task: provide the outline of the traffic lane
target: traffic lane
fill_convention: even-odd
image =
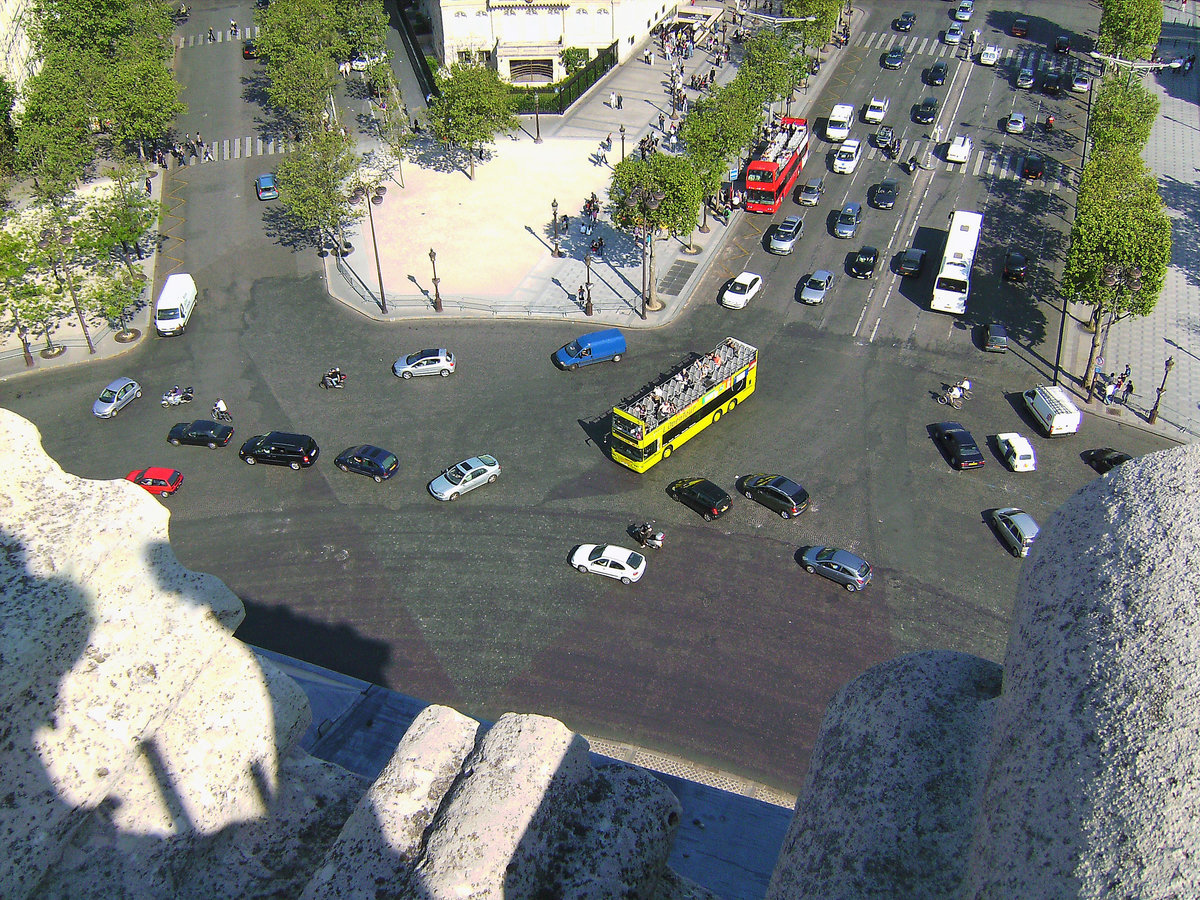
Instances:
[[[184,133],[200,133],[208,143],[254,132],[253,123],[265,106],[266,77],[261,62],[242,59],[242,39],[229,39],[228,19],[239,14],[235,10],[222,20],[219,13],[203,13],[193,10],[188,22],[176,31],[179,36],[195,35],[196,43],[176,49],[176,78],[184,88],[182,97],[189,109],[175,123],[176,139],[182,142]],[[209,26],[224,35],[222,41],[210,43],[205,38]],[[252,17],[247,10],[245,20],[238,18],[239,27],[249,23]]]

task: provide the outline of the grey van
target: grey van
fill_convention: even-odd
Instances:
[[[846,239],[854,237],[862,220],[862,208],[859,202],[852,202],[846,204],[838,216],[834,230],[835,237]]]

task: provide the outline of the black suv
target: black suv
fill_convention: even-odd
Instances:
[[[690,507],[701,514],[705,520],[712,520],[720,516],[730,508],[731,498],[729,494],[717,485],[706,479],[695,477],[690,477],[677,480],[668,486],[667,491],[672,498]]]
[[[319,447],[311,436],[282,432],[271,432],[267,434],[253,437],[245,442],[238,453],[247,464],[253,465],[260,462],[265,464],[280,465],[287,465],[294,469],[311,466],[319,456]]]

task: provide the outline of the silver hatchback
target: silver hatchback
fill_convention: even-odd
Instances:
[[[139,384],[131,379],[123,377],[112,381],[102,392],[93,405],[93,414],[100,418],[112,418],[123,408],[135,399],[141,397],[142,391]]]
[[[439,375],[445,378],[455,371],[456,362],[453,353],[444,348],[438,349],[427,349],[401,357],[393,364],[393,373],[398,377],[409,379],[416,376],[429,375]]]
[[[789,216],[776,226],[768,243],[768,248],[770,252],[781,255],[786,255],[792,253],[798,241],[803,235],[803,220],[798,216]]]
[[[856,202],[847,203],[839,214],[834,227],[834,235],[838,238],[849,239],[855,236],[862,220],[862,208],[860,203]]]

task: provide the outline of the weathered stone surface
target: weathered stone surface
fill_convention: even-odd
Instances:
[[[981,777],[979,757],[988,736],[994,703],[1001,684],[1001,666],[963,653],[929,652],[908,655],[874,667],[841,690],[831,701],[816,742],[810,770],[768,891],[769,900],[800,898],[910,898],[951,896],[963,879],[965,860],[962,849],[970,841],[975,789]]]
[[[1081,490],[1047,521],[1021,576],[1000,694],[995,700],[996,666],[958,654],[925,653],[877,666],[843,690],[831,705],[813,754],[810,773],[768,894],[770,899],[879,897],[1082,898],[1200,897],[1200,534],[1200,445],[1133,460]]]

